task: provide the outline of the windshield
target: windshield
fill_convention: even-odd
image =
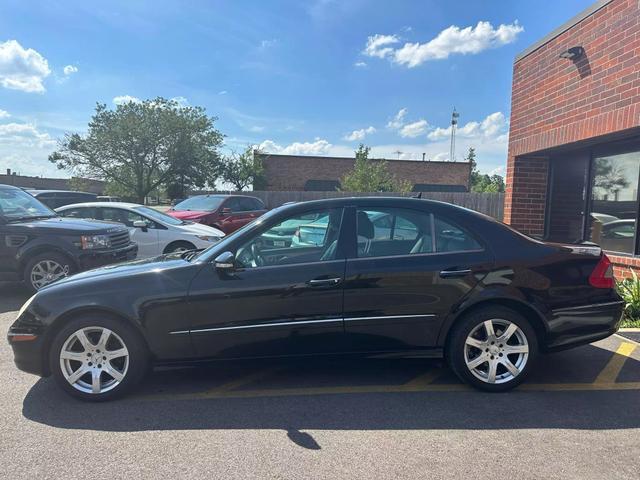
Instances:
[[[194,196],[179,203],[174,207],[174,211],[212,211],[217,209],[223,201],[225,197],[215,196]]]
[[[0,189],[0,216],[10,221],[23,219],[43,217],[53,217],[57,215],[51,210],[31,195],[19,189]]]
[[[150,218],[166,224],[173,225],[181,225],[187,223],[180,220],[170,216],[164,213],[149,207],[139,206],[141,207],[135,207],[134,210]]]

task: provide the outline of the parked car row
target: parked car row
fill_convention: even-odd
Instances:
[[[170,215],[142,205],[118,202],[112,197],[98,201],[96,195],[82,192],[50,191],[28,191],[12,186],[0,185],[0,280],[21,281],[34,292],[53,282],[77,272],[129,260],[149,258],[182,251],[206,249],[230,232],[237,229],[266,212],[263,203],[252,197],[223,195],[194,197],[185,201],[187,208],[179,208]],[[186,211],[192,212],[195,221],[179,217]],[[198,206],[202,210],[186,210],[190,205]],[[215,203],[219,207],[209,210]],[[222,230],[210,225],[220,225]]]

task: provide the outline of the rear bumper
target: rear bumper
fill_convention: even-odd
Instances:
[[[127,246],[116,250],[100,252],[89,252],[81,254],[78,260],[79,268],[82,271],[89,270],[111,264],[123,262],[136,259],[138,248],[136,243],[132,243]]]
[[[546,345],[546,350],[551,351],[561,350],[596,341],[607,337],[615,333],[619,328],[625,304],[622,300],[576,307],[559,309],[552,311],[552,319],[548,322],[549,328]]]

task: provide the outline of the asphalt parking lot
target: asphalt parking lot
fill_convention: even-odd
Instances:
[[[89,405],[68,398],[58,390],[51,379],[40,379],[16,370],[4,335],[26,295],[18,285],[0,285],[0,459],[0,478],[158,478],[162,476],[206,478],[516,478],[637,479],[640,468],[640,345],[619,335],[575,350],[542,357],[528,383],[508,394],[485,394],[464,387],[438,362],[421,360],[366,360],[346,359],[227,363],[194,368],[156,370],[134,395],[116,402]]]

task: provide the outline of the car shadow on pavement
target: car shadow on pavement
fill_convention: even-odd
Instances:
[[[242,392],[242,388],[281,389],[265,395],[214,397],[197,397],[204,385],[215,383],[220,376],[237,374],[233,367],[205,367],[156,371],[141,388],[142,393],[107,403],[85,403],[72,399],[59,390],[51,378],[38,380],[23,400],[23,415],[29,420],[58,428],[122,432],[161,430],[242,429],[280,429],[295,443],[309,449],[321,448],[301,430],[391,430],[434,429],[479,430],[494,429],[572,429],[587,430],[640,428],[640,412],[634,407],[640,403],[640,389],[601,391],[528,391],[523,389],[501,394],[492,394],[461,388],[441,391],[376,391],[348,390],[351,380],[375,385],[394,383],[401,385],[417,371],[430,368],[430,362],[411,360],[347,360],[288,365],[286,375],[274,379],[267,388],[264,382],[242,387],[233,392]],[[600,348],[588,346],[576,350],[577,354],[567,352],[547,357],[538,368],[547,368],[554,362],[566,362],[567,358],[595,358],[599,366],[606,364],[611,355],[600,358]],[[334,385],[341,381],[348,391],[326,394],[317,385],[328,380]],[[460,386],[446,368],[439,385]],[[626,367],[640,373],[640,363],[629,357]],[[301,394],[277,394],[287,388],[296,388]],[[574,370],[582,370],[577,359]]]
[[[10,283],[0,282],[0,314],[19,310],[22,305],[30,296],[28,291],[22,283]]]

